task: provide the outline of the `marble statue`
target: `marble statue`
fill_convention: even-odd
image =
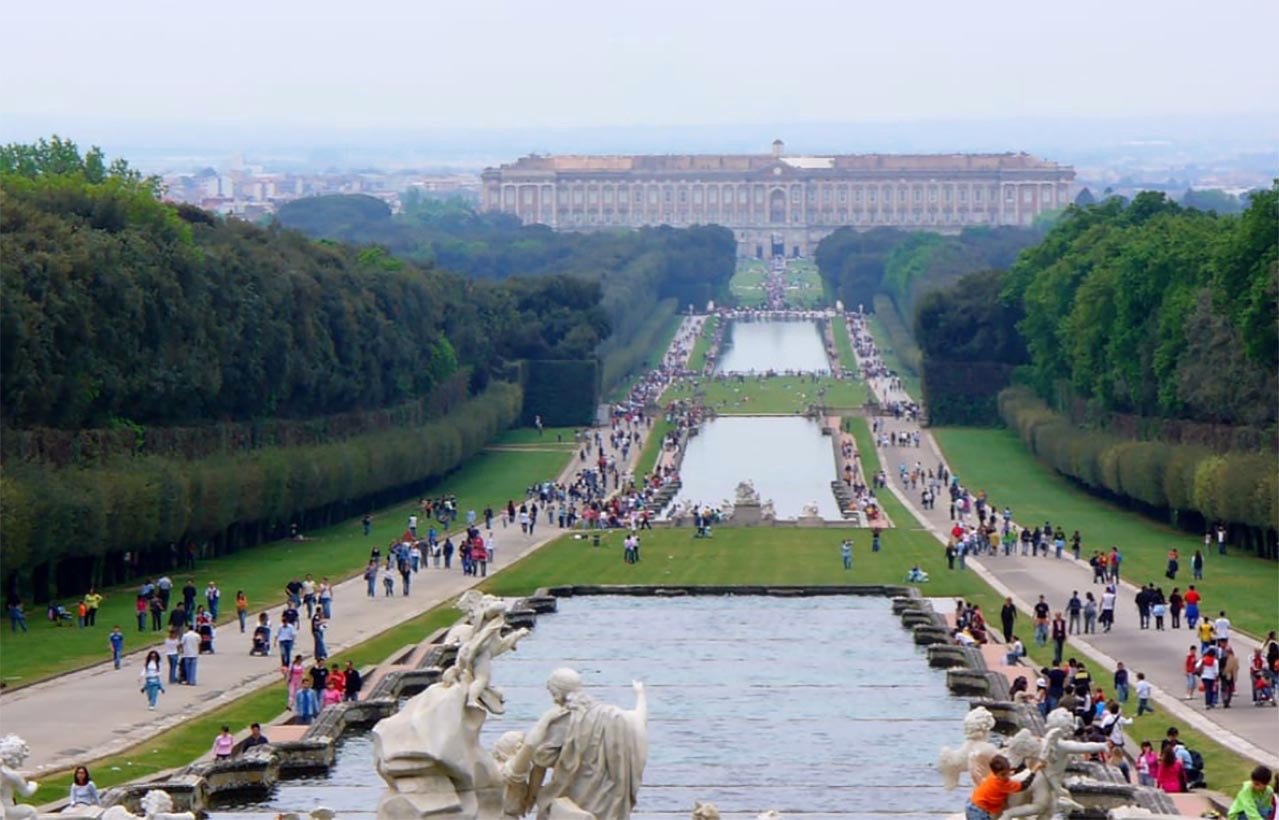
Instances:
[[[818,504],[814,501],[805,504],[801,506],[801,517],[806,518],[820,518],[820,509]]]
[[[1042,761],[1043,767],[1034,780],[1027,795],[1014,795],[1009,802],[1010,807],[1001,815],[1001,820],[1012,818],[1036,818],[1040,820],[1050,820],[1059,813],[1063,815],[1083,807],[1073,799],[1065,785],[1066,769],[1072,755],[1096,754],[1106,751],[1107,744],[1103,742],[1081,742],[1073,739],[1074,717],[1068,710],[1057,708],[1050,713],[1045,722],[1047,730],[1035,751],[1027,755],[1028,760]]]
[[[647,756],[647,705],[643,684],[635,681],[636,707],[630,711],[600,703],[583,691],[579,673],[563,667],[552,672],[546,686],[554,704],[525,735],[522,746],[502,764],[502,777],[521,792],[523,813],[537,810],[538,820],[628,820],[636,801]],[[551,773],[550,779],[543,782],[548,769]]]
[[[174,813],[172,797],[166,792],[155,788],[146,792],[140,802],[143,813],[141,816],[135,815],[122,806],[113,806],[107,809],[101,816],[102,820],[150,820],[195,820],[195,815],[190,812]]]
[[[769,499],[762,502],[760,509],[762,519],[767,520],[775,520],[776,514],[773,499]]]
[[[513,649],[529,632],[525,628],[505,634],[505,603],[494,597],[467,593],[457,605],[470,613],[468,629],[457,631],[459,645],[455,664],[445,671],[440,681],[409,700],[396,714],[380,721],[373,729],[376,770],[388,785],[377,811],[381,820],[410,820],[445,815],[462,820],[474,820],[483,810],[488,817],[500,809],[502,785],[497,762],[479,743],[480,732],[487,716],[504,712],[504,698],[491,683],[491,664],[494,657]]]
[[[965,742],[955,750],[944,746],[940,753],[938,768],[943,777],[944,786],[948,791],[958,787],[961,772],[967,771],[973,785],[980,783],[989,773],[989,760],[1000,750],[988,739],[996,724],[994,715],[984,707],[978,705],[963,718]]]
[[[709,802],[695,801],[693,811],[691,816],[691,820],[721,820],[720,812],[715,804]]]
[[[747,480],[739,483],[736,488],[735,502],[735,506],[744,505],[758,505],[760,502],[760,496],[752,481]]]
[[[28,798],[38,790],[38,784],[33,781],[27,781],[18,771],[30,753],[29,747],[21,737],[11,734],[0,738],[0,820],[35,820],[39,812],[33,806],[16,803],[16,797]]]

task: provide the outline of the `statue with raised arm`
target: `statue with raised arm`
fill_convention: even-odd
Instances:
[[[1106,751],[1107,743],[1081,742],[1073,739],[1074,717],[1069,711],[1059,708],[1052,711],[1046,719],[1047,732],[1039,743],[1039,749],[1032,757],[1044,765],[1030,787],[1028,799],[1015,794],[1009,801],[1010,808],[1001,816],[1001,820],[1012,818],[1037,818],[1041,820],[1050,820],[1059,813],[1063,816],[1084,807],[1073,799],[1065,785],[1066,769],[1072,755],[1096,754]]]
[[[27,781],[18,771],[30,753],[29,747],[21,737],[11,734],[0,738],[0,820],[34,820],[38,814],[37,809],[29,805],[16,803],[16,797],[28,798],[37,791],[38,785],[35,781]]]
[[[628,820],[635,805],[647,756],[647,706],[643,684],[635,681],[636,707],[629,711],[597,701],[583,691],[579,673],[563,667],[552,672],[546,686],[554,704],[526,734],[522,745],[502,766],[502,776],[522,797],[522,815],[536,810],[538,820]]]
[[[998,751],[997,747],[989,741],[989,737],[996,724],[993,714],[982,705],[970,710],[964,719],[965,742],[955,750],[945,747],[941,750],[938,767],[943,776],[944,786],[948,791],[958,787],[961,773],[967,771],[974,785],[979,784],[989,772],[989,762]]]
[[[504,714],[504,699],[500,691],[491,686],[491,664],[495,657],[513,649],[530,632],[526,627],[505,634],[505,604],[499,599],[487,597],[474,615],[472,632],[461,645],[457,653],[456,664],[462,680],[467,684],[467,707],[484,707],[490,714]]]

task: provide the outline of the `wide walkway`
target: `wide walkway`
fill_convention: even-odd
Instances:
[[[1201,698],[1185,702],[1185,681],[1182,664],[1189,645],[1198,643],[1196,636],[1185,628],[1160,632],[1139,629],[1135,601],[1138,588],[1121,579],[1115,625],[1110,633],[1070,636],[1071,643],[1088,658],[1096,679],[1109,691],[1113,690],[1109,674],[1098,674],[1097,667],[1113,672],[1118,661],[1125,663],[1135,683],[1135,672],[1144,672],[1155,688],[1156,707],[1167,716],[1169,725],[1187,725],[1211,736],[1233,751],[1273,767],[1279,766],[1279,710],[1252,707],[1249,683],[1241,678],[1232,708],[1205,711]],[[1066,557],[984,556],[966,561],[970,570],[977,572],[1003,595],[1012,597],[1022,612],[1016,629],[1027,643],[1034,635],[1027,616],[1042,593],[1054,610],[1063,609],[1075,589],[1082,595],[1091,590],[1099,599],[1101,587],[1092,585],[1092,570],[1086,561],[1075,561],[1067,548]],[[918,461],[935,470],[945,460],[931,433],[915,424],[890,418],[886,423],[889,430],[921,432],[921,447],[880,447],[881,460],[892,489],[917,519],[943,543],[953,525],[945,498],[940,499],[934,510],[922,510],[916,491],[908,490],[900,480],[898,464],[912,466]],[[910,399],[886,378],[874,378],[869,385],[883,403]],[[1257,641],[1234,631],[1230,640],[1244,669]],[[1218,603],[1206,601],[1205,611],[1215,614]],[[997,626],[998,613],[987,613],[988,621]],[[998,499],[990,499],[996,509],[1003,508]],[[1135,699],[1129,701],[1129,710],[1135,709]]]
[[[60,770],[125,750],[161,732],[220,707],[280,679],[279,655],[250,656],[251,635],[241,635],[235,625],[223,625],[217,630],[216,654],[199,657],[196,686],[167,685],[156,712],[148,711],[145,696],[139,692],[139,673],[147,650],[125,656],[122,670],[115,670],[109,662],[15,691],[0,698],[0,731],[23,736],[32,750],[26,766],[34,773]],[[330,659],[342,661],[342,651],[448,601],[485,579],[462,575],[459,561],[449,570],[425,568],[411,578],[411,595],[401,595],[397,576],[396,596],[384,597],[367,598],[365,581],[359,575],[334,587],[333,617],[325,638]],[[504,528],[495,521],[495,561],[489,564],[490,576],[564,533],[541,517],[533,535],[523,535],[516,523]],[[686,363],[696,324],[687,320],[671,349],[678,359]],[[581,467],[576,451],[569,451],[559,480],[569,484]],[[314,645],[305,623],[295,648],[310,659]],[[622,451],[612,448],[606,428],[600,429],[604,450],[623,464]],[[624,472],[632,469],[643,449],[644,441],[631,448]],[[272,614],[272,625],[279,625],[280,603]],[[647,437],[648,428],[641,426],[641,435]]]

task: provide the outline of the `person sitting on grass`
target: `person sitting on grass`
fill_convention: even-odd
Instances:
[[[1272,772],[1267,766],[1259,765],[1251,771],[1250,779],[1244,782],[1227,813],[1228,820],[1273,820],[1276,816],[1276,800],[1275,789],[1271,786]]]

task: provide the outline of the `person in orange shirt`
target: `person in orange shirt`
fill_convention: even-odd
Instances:
[[[1034,773],[1042,767],[1043,763],[1037,762],[1028,770],[1013,777],[1008,759],[1001,755],[995,755],[990,762],[990,774],[975,787],[966,806],[966,820],[993,820],[1001,815],[1005,809],[1009,796],[1029,788],[1034,778]]]

